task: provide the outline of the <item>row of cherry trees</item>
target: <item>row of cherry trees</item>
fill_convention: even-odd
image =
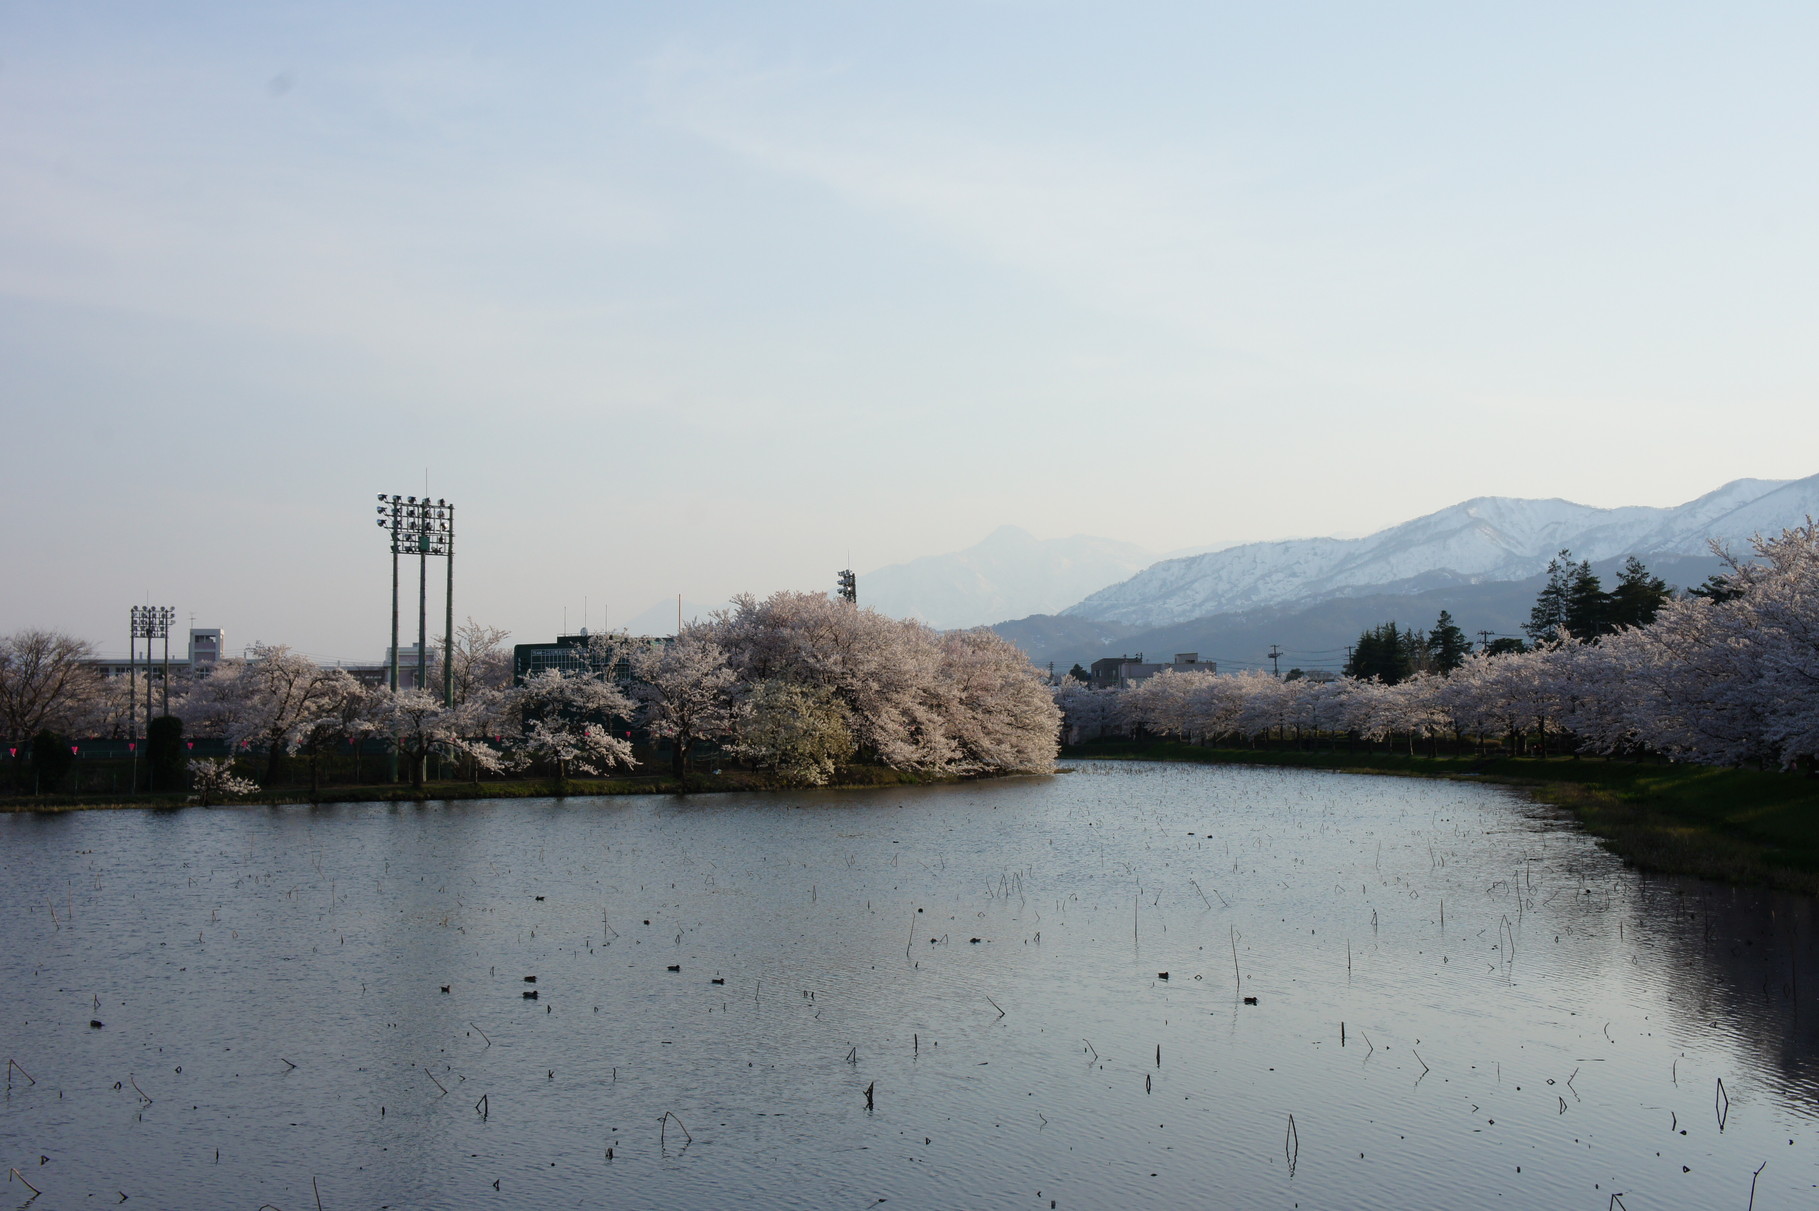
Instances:
[[[471,623],[457,632],[453,704],[437,693],[375,689],[280,645],[257,648],[248,659],[221,661],[205,677],[172,686],[171,709],[192,736],[216,737],[263,762],[263,781],[275,781],[286,756],[305,759],[316,784],[323,761],[377,736],[391,742],[419,786],[432,755],[453,759],[474,776],[541,765],[561,776],[604,773],[633,766],[632,729],[670,744],[674,773],[686,777],[690,753],[707,743],[794,783],[824,784],[838,765],[856,760],[915,772],[968,775],[1052,769],[1060,714],[1036,670],[1016,647],[987,630],[943,633],[818,594],[782,592],[763,600],[743,596],[709,621],[687,626],[670,642],[595,636],[570,670],[548,670],[511,685],[502,632]],[[132,709],[130,687],[100,679],[82,665],[86,644],[33,632],[34,642],[57,640],[61,680],[40,675],[34,711],[16,722],[23,736],[45,728],[78,735],[119,735]],[[0,644],[31,648],[17,635]]]
[[[1013,645],[986,630],[945,633],[816,594],[783,592],[762,601],[745,596],[707,622],[688,625],[668,644],[611,635],[593,638],[573,671],[546,670],[510,687],[496,677],[463,677],[458,654],[456,702],[446,707],[438,694],[365,690],[340,670],[323,668],[280,648],[199,681],[180,711],[194,729],[265,750],[272,774],[281,753],[317,755],[367,735],[387,736],[418,773],[431,753],[452,754],[478,772],[543,763],[559,773],[601,773],[634,765],[630,726],[670,744],[674,774],[686,776],[691,751],[709,742],[797,784],[824,784],[838,765],[856,759],[917,772],[967,775],[1052,768],[1059,714],[1033,666]],[[462,645],[479,664],[482,644]]]
[[[1666,601],[1651,624],[1623,629],[1583,645],[1567,635],[1530,653],[1471,656],[1449,675],[1421,674],[1391,686],[1376,680],[1280,681],[1264,673],[1229,675],[1166,672],[1124,689],[1094,690],[1070,679],[1055,691],[1071,739],[1133,729],[1200,742],[1280,736],[1351,734],[1375,741],[1404,737],[1411,750],[1423,739],[1510,739],[1512,746],[1610,753],[1653,753],[1709,764],[1759,763],[1784,768],[1819,768],[1819,526],[1810,523],[1753,543],[1755,559],[1733,561],[1723,593]]]

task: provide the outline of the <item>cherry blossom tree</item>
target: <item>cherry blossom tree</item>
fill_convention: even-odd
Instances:
[[[844,706],[861,757],[898,769],[964,774],[1052,768],[1059,716],[1040,676],[1022,653],[994,634],[982,630],[941,634],[914,620],[893,619],[866,608],[818,594],[782,592],[763,600],[740,596],[709,625],[741,685],[753,685],[775,678],[827,690]]]
[[[27,629],[0,638],[0,737],[14,749],[13,785],[17,792],[23,755],[31,738],[44,731],[67,733],[80,721],[101,689],[101,679],[86,662],[94,655],[89,642],[54,631]]]
[[[453,650],[453,700],[456,705],[461,705],[482,694],[501,691],[511,684],[513,671],[511,651],[504,646],[511,633],[507,630],[480,624],[470,616],[464,624],[455,628]],[[445,657],[446,639],[439,636],[434,642],[434,658],[426,688],[443,684],[442,664]]]
[[[641,704],[640,721],[653,738],[670,740],[672,748],[672,771],[679,780],[687,778],[689,753],[699,742],[732,736],[739,717],[733,689],[739,678],[728,664],[726,651],[715,641],[712,624],[694,624],[683,626],[672,643],[638,652],[631,661],[636,682],[634,693]]]
[[[736,752],[761,766],[768,766],[787,782],[802,785],[825,785],[839,764],[851,758],[856,748],[845,707],[826,687],[804,685],[773,677],[748,688],[737,726]]]
[[[1038,671],[1023,653],[1002,636],[983,628],[941,634],[939,682],[948,706],[947,730],[957,750],[950,771],[968,774],[1011,771],[1044,772],[1052,769],[1061,717]]]
[[[629,739],[613,734],[614,724],[631,720],[637,708],[613,675],[615,653],[609,652],[596,669],[568,672],[553,668],[527,678],[522,685],[503,695],[496,707],[489,701],[479,700],[468,709],[486,712],[509,733],[506,744],[519,761],[544,760],[555,764],[559,780],[565,780],[571,771],[599,774],[635,764]],[[469,756],[484,763],[494,751],[482,741],[472,741],[466,749]],[[469,725],[469,734],[485,725],[477,721]]]
[[[192,732],[222,736],[232,747],[260,746],[266,753],[265,782],[276,781],[282,756],[289,750],[293,733],[303,725],[339,710],[338,703],[361,690],[344,669],[323,667],[284,645],[257,646],[248,659],[220,662],[207,678],[199,680],[176,708]]]
[[[202,758],[190,760],[189,767],[192,799],[203,807],[255,793],[259,788],[257,782],[233,774],[233,763],[231,759],[212,759]]]
[[[1054,702],[1062,713],[1064,733],[1068,744],[1078,744],[1099,737],[1120,726],[1118,709],[1122,696],[1114,687],[1096,688],[1070,674],[1053,688]]]
[[[349,676],[328,680],[316,697],[312,714],[297,720],[284,734],[287,752],[306,755],[309,764],[312,796],[320,792],[320,759],[345,744],[357,745],[380,727],[376,717],[386,691],[367,689]]]

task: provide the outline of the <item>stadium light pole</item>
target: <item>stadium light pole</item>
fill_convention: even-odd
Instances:
[[[434,556],[448,559],[443,691],[445,706],[453,706],[453,584],[454,506],[446,499],[379,494],[376,524],[389,532],[392,558],[392,610],[390,688],[396,694],[399,681],[399,596],[398,557],[412,553],[419,557],[419,630],[417,652],[416,689],[427,690],[427,560]]]
[[[378,494],[376,525],[389,532],[392,561],[392,581],[389,674],[388,688],[395,694],[398,689],[399,588],[398,557],[403,552],[404,532],[403,498],[397,495]]]
[[[145,693],[145,718],[147,739],[152,718],[152,683],[150,674],[153,660],[152,641],[158,638],[164,640],[164,681],[163,702],[168,715],[168,640],[170,626],[174,617],[174,607],[131,606],[130,615],[129,678],[129,699],[136,699],[130,680],[132,671],[136,669],[137,641],[145,639],[147,678]],[[137,736],[128,735],[132,754],[132,790],[137,791]],[[136,732],[137,704],[134,700],[129,707],[129,733]]]

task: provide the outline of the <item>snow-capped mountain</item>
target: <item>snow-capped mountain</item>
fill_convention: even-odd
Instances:
[[[1455,584],[1518,580],[1538,574],[1558,551],[1568,548],[1576,559],[1603,560],[1634,554],[1640,557],[1706,555],[1711,538],[1743,547],[1753,533],[1772,533],[1819,515],[1819,475],[1793,481],[1739,480],[1679,507],[1594,508],[1558,499],[1477,498],[1359,539],[1311,539],[1247,544],[1203,555],[1163,561],[1062,611],[1065,615],[1145,627],[1163,626],[1216,614],[1365,593],[1409,593]]]
[[[1042,541],[1016,526],[1000,527],[977,545],[958,552],[924,557],[859,575],[858,586],[859,603],[898,617],[916,617],[940,629],[976,626],[1037,613],[1052,613],[1093,591],[1152,564],[1158,556],[1130,543],[1083,535]]]

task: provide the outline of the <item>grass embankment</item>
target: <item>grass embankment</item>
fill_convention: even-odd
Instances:
[[[1068,757],[1284,766],[1348,772],[1493,781],[1522,788],[1538,800],[1564,809],[1617,855],[1646,869],[1819,894],[1819,780],[1797,774],[1593,758],[1425,757],[1386,753],[1204,747],[1173,742],[1104,740],[1066,750]]]
[[[771,774],[729,769],[719,772],[692,772],[685,783],[669,775],[634,775],[610,778],[572,778],[563,783],[552,780],[427,782],[421,790],[397,783],[323,786],[313,794],[308,786],[269,788],[220,806],[369,802],[417,802],[447,800],[548,797],[577,798],[640,794],[706,793],[795,789]],[[57,795],[0,797],[0,812],[47,812],[132,808],[171,809],[195,805],[189,794],[146,794],[128,798],[116,795]],[[941,783],[955,779],[870,766],[842,767],[824,790]]]

